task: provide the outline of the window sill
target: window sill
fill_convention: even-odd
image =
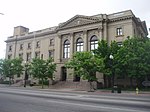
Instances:
[[[125,35],[117,35],[114,37],[123,37]]]

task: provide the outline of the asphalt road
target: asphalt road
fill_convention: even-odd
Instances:
[[[12,88],[0,87],[0,112],[150,112],[150,96],[141,96],[131,95],[111,94],[103,94],[95,95],[84,93],[76,93],[70,92],[72,93],[53,91],[48,91],[32,90],[22,89]]]

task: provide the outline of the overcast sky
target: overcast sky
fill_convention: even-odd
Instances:
[[[57,26],[59,23],[64,22],[76,15],[78,14],[81,15],[85,15],[89,16],[99,14],[109,14],[122,11],[131,9],[137,18],[139,16],[142,21],[145,20],[148,28],[150,28],[150,0],[0,0],[0,13],[4,13],[4,15],[0,15],[0,59],[5,57],[5,55],[6,43],[4,42],[7,38],[8,36],[12,36],[14,27],[21,25],[26,27],[30,29],[29,31],[34,31],[47,28],[50,27]]]

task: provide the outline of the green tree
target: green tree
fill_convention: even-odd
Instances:
[[[73,58],[64,65],[66,66],[64,67],[69,68],[74,70],[74,75],[77,75],[83,78],[84,79],[89,81],[90,85],[90,90],[94,88],[92,88],[92,83],[93,81],[97,81],[96,74],[96,72],[100,72],[101,71],[103,67],[103,63],[102,59],[96,58],[95,57],[92,52],[76,52],[73,56]]]
[[[3,67],[4,59],[0,59],[0,75],[4,76],[2,75],[4,74],[3,71]]]
[[[52,83],[53,84],[54,79],[53,81],[54,75],[55,70],[56,72],[56,64],[54,63],[52,58],[48,58],[50,59],[46,60],[46,67],[47,65],[46,69],[46,73],[47,77],[51,79]]]
[[[144,63],[144,69],[146,72],[146,79],[147,81],[149,76],[150,78],[150,68],[149,70],[150,66],[150,39],[146,39],[146,42],[144,44],[144,49],[145,51],[143,55],[144,55],[143,61]]]
[[[135,78],[137,82],[137,85],[139,85],[140,79],[141,79],[147,74],[146,71],[147,67],[145,66],[146,64],[146,59],[145,55],[146,51],[144,47],[145,45],[146,40],[142,38],[133,37],[135,38],[130,38],[126,40],[123,42],[123,46],[121,48],[118,52],[116,56],[116,60],[117,60],[118,64],[117,67],[116,65],[117,69],[118,74],[124,75],[128,75],[126,76],[130,77],[131,87],[132,85],[132,79]]]
[[[23,68],[22,61],[22,59],[18,58],[14,58],[16,59],[12,59],[12,63],[13,67],[12,65],[13,69],[12,67],[13,71],[13,74],[18,76],[19,78],[23,71],[24,66]]]
[[[102,40],[98,42],[98,48],[93,51],[96,57],[103,60],[104,67],[102,71],[104,75],[104,86],[106,87],[110,87],[112,84],[113,86],[115,74],[115,65],[117,64],[115,58],[116,53],[117,53],[120,48],[117,43],[118,42],[112,41],[110,45],[106,42],[108,41]],[[110,55],[114,56],[113,57],[113,59],[110,59]],[[111,80],[112,77],[112,82]]]
[[[11,85],[12,80],[13,82],[14,75],[16,75],[20,76],[21,73],[22,75],[23,67],[21,64],[22,64],[22,60],[20,59],[16,59],[18,58],[14,59],[8,59],[0,60],[0,71],[2,75],[9,78],[9,85]]]
[[[11,85],[11,79],[13,78],[13,74],[12,71],[13,71],[12,67],[11,60],[8,60],[4,59],[6,60],[1,60],[1,70],[0,70],[2,75],[9,78],[9,85]]]
[[[44,86],[44,80],[47,80],[48,78],[53,79],[53,74],[56,69],[56,64],[52,62],[54,61],[52,59],[44,60],[39,58],[35,58],[31,63],[30,68],[30,74],[34,76],[32,77],[39,78],[37,79],[41,80],[42,84],[42,89]]]

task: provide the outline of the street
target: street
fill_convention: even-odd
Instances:
[[[0,87],[0,112],[149,112],[150,108],[150,95],[141,96],[133,95],[112,94],[101,94],[95,95],[89,94],[85,92],[78,93],[70,92],[49,91],[45,91],[33,89],[34,90],[28,89],[5,87]]]

